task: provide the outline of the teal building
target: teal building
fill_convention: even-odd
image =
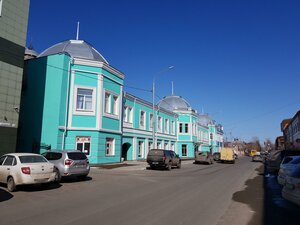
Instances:
[[[144,160],[151,148],[171,149],[184,158],[192,158],[196,150],[207,151],[217,151],[222,145],[222,130],[218,130],[213,121],[204,116],[197,113],[184,98],[175,95],[167,96],[155,105],[138,97],[123,91],[124,74],[110,65],[106,59],[90,44],[82,40],[69,40],[58,43],[47,49],[36,58],[25,61],[25,70],[23,83],[19,129],[18,151],[41,153],[50,149],[62,150],[67,149],[78,149],[86,154],[91,164],[117,163],[126,160]]]

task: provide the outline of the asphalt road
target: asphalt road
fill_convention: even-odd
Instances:
[[[23,224],[30,225],[51,225],[55,224],[64,225],[70,224],[74,225],[93,224],[114,225],[118,224],[127,225],[163,225],[167,224],[178,225],[184,225],[247,224],[252,219],[253,213],[249,207],[238,200],[234,200],[235,195],[244,190],[246,181],[256,177],[260,164],[250,162],[248,156],[237,160],[236,164],[226,164],[216,163],[212,165],[202,165],[194,164],[190,161],[185,161],[180,169],[174,169],[170,171],[158,170],[149,170],[139,167],[118,168],[109,170],[105,169],[93,168],[90,174],[90,178],[81,182],[73,179],[64,181],[60,185],[25,187],[21,187],[18,192],[6,193],[4,186],[0,187],[0,224],[19,225]]]

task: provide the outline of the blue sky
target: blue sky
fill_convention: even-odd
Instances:
[[[300,100],[299,88],[300,80],[300,1],[266,0],[203,0],[193,1],[159,0],[145,1],[141,0],[131,1],[112,0],[108,1],[97,0],[73,1],[69,0],[61,1],[57,0],[45,1],[31,0],[28,26],[27,45],[32,42],[36,51],[41,52],[52,45],[65,40],[76,38],[77,21],[81,21],[79,38],[89,42],[107,59],[110,64],[125,74],[125,90],[148,101],[152,100],[151,92],[138,89],[151,90],[153,77],[155,76],[158,99],[171,94],[171,82],[174,81],[174,94],[182,96],[197,110],[210,114],[217,122],[223,124],[226,138],[240,138],[249,142],[253,137],[257,137],[262,141],[269,137],[273,142],[277,136],[281,135],[280,124],[283,119],[292,117],[299,110]],[[174,66],[172,70],[164,71],[170,65]]]

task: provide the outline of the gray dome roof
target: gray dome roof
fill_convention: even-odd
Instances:
[[[158,106],[168,110],[170,111],[177,110],[191,110],[191,106],[190,105],[185,99],[180,96],[177,96],[173,95],[171,96],[167,96],[162,99],[158,104]]]
[[[201,125],[205,125],[206,126],[210,124],[213,124],[214,122],[210,117],[208,114],[200,114],[202,115],[198,115],[198,121]]]
[[[38,57],[41,57],[55,54],[64,53],[68,53],[71,57],[92,60],[102,62],[106,62],[104,63],[109,64],[105,58],[95,49],[89,44],[82,40],[67,40],[54,45],[42,52]]]

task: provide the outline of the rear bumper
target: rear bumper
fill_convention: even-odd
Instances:
[[[282,197],[285,199],[298,205],[300,205],[300,196],[298,192],[298,194],[293,192],[294,191],[288,190],[285,188],[283,188],[282,191]]]
[[[64,168],[64,169],[60,171],[60,173],[62,177],[77,176],[84,176],[88,175],[90,171],[90,167],[85,167],[87,168]]]
[[[16,185],[25,185],[34,184],[47,183],[55,181],[55,173],[51,173],[51,175],[49,176],[44,176],[34,177],[30,175],[23,175],[15,180]]]

